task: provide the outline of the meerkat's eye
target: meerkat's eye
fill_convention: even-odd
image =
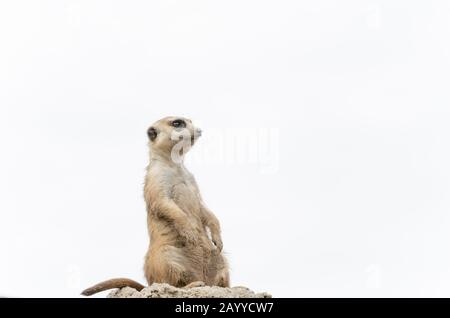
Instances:
[[[186,124],[184,120],[178,119],[173,121],[172,122],[172,126],[176,128],[185,128],[186,126]]]

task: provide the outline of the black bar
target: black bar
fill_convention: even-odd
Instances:
[[[159,314],[180,315],[188,314],[205,317],[221,316],[229,314],[276,315],[283,314],[293,316],[313,317],[325,314],[332,318],[340,315],[364,317],[368,315],[390,316],[395,313],[403,315],[407,313],[423,315],[427,317],[434,310],[445,315],[450,307],[450,299],[370,299],[366,298],[356,299],[312,299],[277,298],[267,299],[150,299],[103,299],[97,298],[75,299],[18,299],[2,298],[0,302],[1,311],[5,313],[41,315],[63,317],[68,314],[83,317],[92,314],[96,311],[100,313],[127,318],[135,315],[144,316]]]

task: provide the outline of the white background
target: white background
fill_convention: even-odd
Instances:
[[[7,1],[0,2],[0,296],[76,297],[84,287],[107,278],[122,276],[145,282],[142,269],[143,259],[148,243],[142,187],[148,156],[146,130],[151,123],[165,115],[183,115],[193,119],[205,132],[192,154],[208,144],[208,133],[214,130],[274,128],[279,131],[277,171],[262,174],[256,163],[190,163],[206,202],[222,222],[224,243],[232,269],[232,283],[286,297],[319,296],[450,296],[450,164],[450,5],[448,1],[328,1],[199,0],[183,1]]]

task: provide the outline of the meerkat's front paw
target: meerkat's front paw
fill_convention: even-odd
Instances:
[[[184,288],[186,289],[198,287],[203,287],[207,285],[202,281],[196,281],[194,282],[193,282],[183,287]]]
[[[223,243],[221,238],[220,235],[221,234],[215,234],[217,235],[212,235],[212,240],[214,244],[220,253],[221,250],[222,252],[223,247]]]

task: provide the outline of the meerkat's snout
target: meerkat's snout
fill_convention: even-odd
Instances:
[[[202,135],[202,130],[198,128],[196,128],[195,127],[194,132],[191,138],[191,143],[194,144],[197,139]]]

